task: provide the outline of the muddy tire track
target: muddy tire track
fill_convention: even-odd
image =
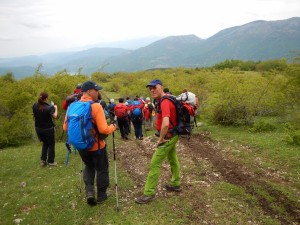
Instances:
[[[270,175],[266,176],[263,173],[257,174],[247,167],[236,162],[224,154],[222,147],[210,140],[208,133],[194,134],[189,141],[181,138],[177,146],[178,155],[182,160],[182,165],[187,167],[198,168],[202,166],[206,163],[213,167],[203,173],[193,169],[194,173],[183,174],[182,179],[182,184],[185,191],[185,195],[191,195],[197,192],[192,184],[198,182],[196,178],[200,176],[205,177],[207,181],[201,181],[204,185],[215,182],[224,181],[243,188],[246,193],[255,197],[265,215],[267,215],[279,221],[283,224],[300,224],[300,210],[298,200],[291,200],[285,194],[271,186],[268,181],[270,180]],[[117,150],[119,156],[122,169],[126,171],[135,183],[135,189],[130,191],[130,198],[132,199],[142,193],[142,191],[148,172],[148,167],[155,147],[156,139],[153,137],[147,137],[142,141],[136,140],[126,141],[122,141]],[[168,163],[166,162],[162,164],[161,173],[157,189],[157,195],[160,197],[166,197],[169,195],[163,188],[164,183],[170,179],[170,169]],[[200,208],[203,210],[205,203],[201,201],[201,198],[196,198],[191,200],[192,208],[196,211]],[[260,189],[267,193],[273,200],[271,203],[268,199],[257,190]],[[197,221],[197,216],[191,215],[190,219]],[[279,210],[275,205],[284,210],[284,213],[277,211]],[[279,183],[286,183],[286,181],[278,180]],[[277,178],[271,182],[276,182]]]
[[[273,188],[267,181],[269,178],[262,175],[257,176],[244,166],[225,158],[223,154],[221,154],[221,149],[212,142],[207,134],[195,134],[192,141],[183,141],[183,144],[196,156],[208,159],[212,163],[214,167],[221,175],[223,179],[227,182],[244,188],[247,193],[255,196],[259,203],[262,210],[268,215],[278,220],[283,224],[290,224],[292,220],[294,224],[300,224],[300,209],[297,205],[297,201],[292,201],[283,193]],[[267,192],[269,197],[273,199],[271,203],[257,191],[258,188]],[[284,209],[284,213],[280,213],[273,205],[277,205]]]

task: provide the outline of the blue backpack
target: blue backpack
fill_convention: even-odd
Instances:
[[[77,101],[72,103],[69,107],[67,112],[68,134],[68,140],[69,144],[73,145],[74,148],[80,151],[89,149],[94,145],[95,141],[95,136],[93,132],[92,114],[92,110],[91,105],[94,102],[85,102]]]
[[[132,110],[133,108],[132,112],[133,116],[136,116],[137,117],[142,115],[142,112],[140,107],[141,105],[139,101],[133,101],[132,104]]]

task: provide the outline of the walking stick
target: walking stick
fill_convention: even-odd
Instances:
[[[71,148],[68,142],[65,143],[65,144],[67,148],[68,151],[65,163],[67,167],[68,164],[69,158],[69,157],[71,153]]]
[[[194,123],[197,128],[198,126],[197,125],[196,116],[195,114],[194,119]]]
[[[112,133],[113,139],[113,145],[114,161],[114,168],[115,182],[116,198],[116,208],[117,212],[119,210],[118,195],[118,189],[117,180],[116,165],[116,154],[115,145],[115,141],[114,132]]]
[[[81,164],[80,177],[80,189],[79,190],[81,194],[82,192],[82,184],[83,170],[83,162],[81,158]]]

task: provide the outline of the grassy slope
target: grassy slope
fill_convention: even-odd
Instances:
[[[163,202],[155,207],[150,205],[141,207],[133,202],[126,202],[126,196],[120,196],[120,212],[116,213],[116,201],[115,196],[113,168],[111,168],[111,186],[110,190],[112,197],[105,203],[97,207],[89,207],[85,201],[85,197],[84,184],[82,183],[82,193],[80,193],[80,172],[81,168],[79,155],[71,154],[68,167],[64,165],[66,155],[66,151],[64,143],[56,143],[56,158],[59,165],[56,167],[40,167],[39,162],[40,146],[38,143],[17,148],[10,148],[0,151],[1,168],[0,195],[1,209],[0,207],[1,217],[0,224],[13,224],[14,219],[22,219],[21,224],[143,224],[144,220],[146,225],[151,221],[157,221],[157,224],[164,224],[172,220],[172,211],[165,215],[157,219],[157,215],[166,208],[168,203]],[[133,187],[132,183],[123,172],[118,170],[118,174],[119,192],[127,190]],[[114,159],[111,151],[110,153],[110,160]],[[150,208],[152,212],[150,215],[147,213]],[[109,164],[113,167],[113,161]],[[147,219],[143,218],[147,215]]]
[[[21,224],[186,224],[193,223],[191,219],[196,214],[202,214],[202,219],[196,224],[206,224],[206,222],[216,224],[242,224],[246,223],[253,224],[280,224],[279,222],[265,215],[261,212],[255,199],[247,194],[239,187],[223,182],[218,182],[212,185],[198,189],[197,196],[201,196],[196,200],[204,207],[195,210],[190,202],[194,196],[176,195],[168,198],[158,199],[153,204],[145,205],[137,205],[126,194],[136,186],[128,177],[126,173],[118,167],[118,179],[120,199],[120,212],[115,211],[116,201],[115,197],[112,152],[109,145],[110,152],[111,180],[110,191],[112,195],[104,204],[94,207],[89,207],[85,202],[84,189],[80,194],[80,155],[71,155],[68,166],[64,165],[66,153],[64,143],[56,143],[56,158],[59,165],[53,168],[46,167],[42,168],[39,164],[40,144],[36,143],[30,145],[15,148],[11,148],[0,151],[1,172],[0,189],[0,200],[1,204],[0,211],[1,219],[0,224],[12,224],[15,219],[22,219]],[[255,137],[239,129],[228,129],[213,127],[206,127],[213,132],[212,137],[224,141],[237,149],[240,144],[246,143],[257,148],[255,156],[265,158],[266,167],[271,166],[278,169],[283,166],[288,176],[295,181],[296,192],[299,191],[299,148],[286,146],[278,144],[278,136],[257,134]],[[250,166],[254,156],[237,151],[233,151],[229,153],[238,160],[242,160]],[[182,172],[191,172],[188,167],[184,167]],[[294,192],[289,194],[295,196]],[[108,143],[112,143],[109,138]],[[116,145],[121,144],[117,141]]]

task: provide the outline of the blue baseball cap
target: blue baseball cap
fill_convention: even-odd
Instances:
[[[83,92],[86,92],[91,89],[94,89],[98,91],[102,89],[102,87],[97,85],[95,82],[91,81],[86,81],[86,82],[82,84],[81,88]]]
[[[162,85],[162,82],[160,80],[156,79],[157,80],[152,80],[146,87],[152,86],[153,87],[159,84]]]

